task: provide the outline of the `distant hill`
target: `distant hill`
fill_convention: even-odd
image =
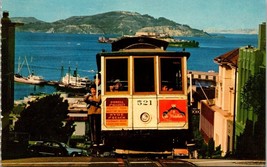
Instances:
[[[28,32],[35,32],[58,33],[64,33],[87,34],[107,34],[130,35],[134,34],[139,31],[155,32],[162,33],[167,33],[172,36],[210,36],[209,34],[201,30],[195,29],[187,25],[183,25],[167,19],[163,17],[155,18],[147,14],[143,15],[135,12],[119,11],[113,11],[111,12],[103,13],[90,16],[74,16],[69,18],[56,21],[51,23],[42,21],[37,19],[33,17],[22,17],[10,18],[14,22],[20,22],[24,23],[24,26],[20,26],[16,28],[17,31]]]
[[[13,17],[11,18],[12,22],[18,22],[26,24],[35,23],[41,23],[39,22],[46,23],[33,17]]]
[[[230,30],[214,29],[206,29],[203,31],[210,33],[226,34],[258,34],[258,29],[238,29]]]

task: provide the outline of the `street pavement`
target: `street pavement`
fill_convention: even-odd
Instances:
[[[185,161],[179,160],[167,159],[163,159],[145,158],[147,157],[141,158],[126,158],[104,157],[41,157],[35,158],[27,158],[17,159],[7,160],[3,160],[1,165],[4,167],[13,166],[28,166],[26,167],[35,166],[51,166],[49,167],[58,166],[78,166],[83,167],[81,166],[106,167],[140,167],[144,166],[149,167],[173,167],[171,166],[180,167],[178,166],[185,167],[194,167],[196,166],[192,164]]]
[[[5,167],[10,166],[28,166],[26,167],[35,166],[78,166],[111,167],[129,167],[127,166],[136,167],[149,166],[162,167],[160,166],[169,167],[180,167],[178,166],[184,167],[207,166],[247,166],[260,167],[265,166],[265,161],[255,160],[235,160],[213,159],[176,159],[146,158],[147,157],[141,158],[132,158],[104,157],[36,157],[32,158],[24,158],[18,159],[2,160],[1,166]]]
[[[185,159],[185,160],[194,164],[197,166],[237,166],[241,167],[246,166],[261,167],[265,167],[266,165],[266,161],[264,160],[236,160],[218,159]]]

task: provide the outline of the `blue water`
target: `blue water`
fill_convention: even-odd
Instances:
[[[16,34],[15,67],[15,72],[18,72],[18,63],[23,61],[25,56],[27,57],[30,67],[37,75],[41,75],[47,80],[58,80],[68,71],[68,67],[70,67],[72,72],[77,68],[78,72],[81,76],[86,76],[92,79],[95,73],[91,71],[96,69],[95,55],[103,49],[110,51],[112,46],[109,44],[102,44],[97,42],[99,35],[77,34],[59,34],[37,33],[29,33],[21,32]],[[251,45],[257,47],[257,35],[243,35],[223,34],[224,38],[185,37],[179,37],[179,39],[195,40],[200,43],[200,48],[187,48],[186,51],[190,52],[191,55],[188,61],[188,70],[208,71],[211,70],[218,71],[218,65],[213,62],[214,58],[234,49],[244,46]],[[57,90],[52,86],[38,86],[15,83],[15,100],[22,99],[32,93],[51,93]],[[22,75],[28,75],[27,65],[24,65],[21,71]],[[167,50],[181,51],[181,48],[168,48]],[[61,67],[65,67],[62,73]]]

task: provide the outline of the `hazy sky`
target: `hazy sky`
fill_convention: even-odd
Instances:
[[[51,22],[61,19],[65,19],[71,16],[88,16],[111,11],[126,11],[137,12],[141,14],[148,14],[155,18],[164,17],[181,24],[186,24],[193,28],[202,29],[214,28],[219,29],[258,28],[259,24],[266,21],[266,0],[75,0],[77,1],[71,0],[2,0],[2,11],[9,11],[10,17],[34,17],[40,20]]]

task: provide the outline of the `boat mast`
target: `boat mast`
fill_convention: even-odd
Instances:
[[[64,73],[64,68],[62,64],[61,66],[61,72],[60,81],[64,80],[63,79]]]
[[[76,64],[76,72],[75,70],[76,83],[75,85],[77,86],[78,80],[77,75],[78,77],[77,66],[77,61]]]
[[[20,74],[20,72],[25,62],[25,58],[24,60],[21,64],[20,61],[20,56],[19,58],[18,71],[17,73]]]
[[[70,65],[68,68],[68,84],[70,84],[70,74],[71,76],[70,71]]]
[[[18,63],[18,69],[17,71],[18,75],[20,71],[20,67],[21,63],[20,65],[21,61],[20,63],[20,58],[19,56]]]
[[[28,62],[26,57],[25,55],[25,59],[28,71],[29,75],[31,75],[31,74]]]

